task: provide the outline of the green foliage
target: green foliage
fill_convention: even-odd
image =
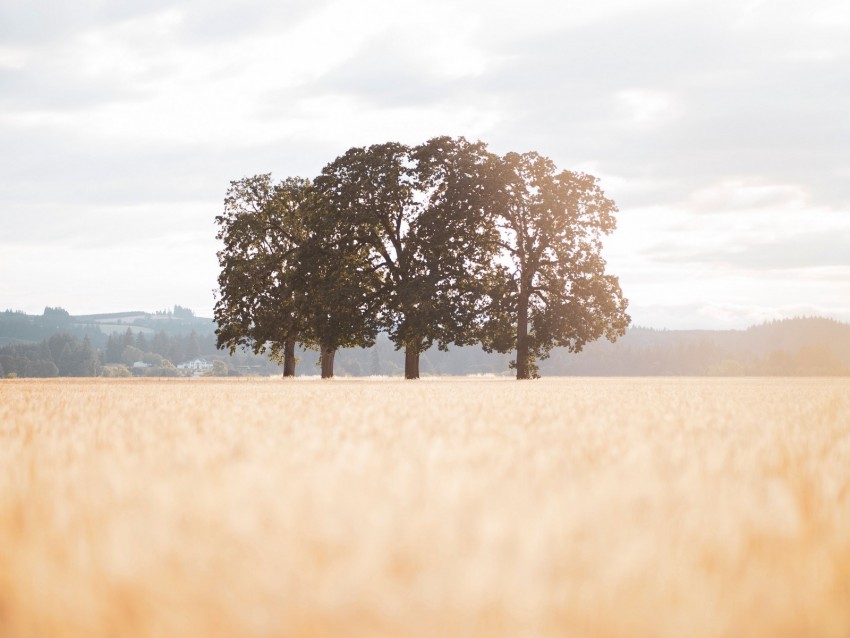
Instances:
[[[136,361],[142,361],[144,356],[144,352],[135,346],[129,345],[123,349],[120,362],[131,367]]]
[[[183,351],[185,360],[191,360],[200,356],[201,352],[200,342],[199,341],[198,336],[194,330],[193,330],[186,341]]]
[[[307,237],[305,218],[312,200],[309,181],[292,177],[278,184],[273,183],[268,173],[232,182],[226,195],[222,214],[215,218],[219,228],[216,238],[223,242],[223,248],[217,253],[220,267],[218,298],[214,312],[218,348],[227,348],[232,354],[239,348],[251,348],[256,354],[269,350],[276,355],[283,351],[287,341],[302,333],[304,325],[296,311],[296,285],[294,270],[299,261],[298,252]]]
[[[81,339],[87,335],[92,341],[98,343],[105,337],[97,324],[77,322],[77,318],[70,316],[64,309],[47,307],[42,315],[28,315],[19,311],[8,311],[0,312],[0,342],[14,343],[27,342],[38,342],[58,333],[66,333]]]
[[[52,361],[40,359],[40,360],[31,361],[27,367],[24,376],[40,378],[50,378],[59,376],[59,371],[57,365]],[[92,376],[85,374],[72,375],[75,376]]]
[[[12,371],[19,377],[86,376],[101,374],[108,376],[109,372],[102,369],[104,365],[113,366],[125,363],[125,368],[140,360],[148,364],[150,368],[134,369],[133,373],[140,375],[167,376],[181,373],[176,368],[171,372],[165,360],[183,362],[187,360],[186,353],[199,357],[208,357],[217,353],[211,321],[199,319],[200,325],[209,325],[208,333],[187,332],[170,334],[163,330],[153,333],[145,327],[135,330],[129,327],[122,332],[114,332],[106,336],[98,331],[80,330],[77,324],[71,324],[73,332],[60,330],[39,341],[13,342],[0,347],[0,363],[4,373]],[[18,334],[20,326],[35,324],[39,330],[32,334],[41,334],[45,328],[42,316],[32,316],[19,312],[0,313],[0,341],[9,340],[9,333]],[[252,370],[256,374],[274,374],[279,367],[266,357],[245,352],[231,356],[232,365]],[[139,316],[140,313],[115,313],[115,316]],[[100,350],[94,345],[98,334],[102,338]],[[146,348],[145,352],[135,346],[140,340]],[[138,332],[145,332],[145,339],[139,340]],[[158,325],[172,321],[160,319]]]
[[[121,378],[122,377],[131,377],[132,375],[129,369],[124,365],[117,364],[119,365],[104,365],[102,371],[102,376],[107,377]]]
[[[217,359],[213,361],[213,367],[209,370],[204,373],[204,376],[219,377],[224,377],[228,376],[229,370],[227,364],[221,360]]]
[[[59,322],[66,323],[71,321],[71,316],[66,310],[60,307],[45,307],[43,314],[44,318]]]
[[[316,231],[335,251],[344,247],[351,255],[350,269],[363,281],[368,278],[365,295],[372,300],[369,311],[379,313],[379,321],[397,347],[418,355],[436,342],[444,349],[450,342],[463,343],[471,340],[483,293],[482,280],[493,246],[488,218],[495,198],[495,160],[483,144],[440,136],[414,149],[396,142],[352,149],[326,166],[315,183],[325,199],[327,212]]]
[[[268,173],[232,182],[225,198],[223,213],[216,217],[223,248],[217,253],[221,270],[215,315],[218,347],[271,353],[276,359],[292,359],[293,341],[320,348],[326,357],[339,348],[372,346],[380,328],[386,331],[397,349],[405,348],[407,377],[418,377],[419,355],[432,346],[481,342],[488,351],[517,352],[517,378],[537,377],[537,364],[556,346],[579,352],[586,343],[604,336],[613,341],[623,334],[630,321],[617,278],[605,272],[601,239],[615,228],[616,205],[604,195],[593,176],[558,170],[550,160],[535,153],[494,156],[482,142],[471,143],[462,138],[438,137],[414,148],[396,142],[353,148],[327,165],[313,183],[293,177],[275,185]]]
[[[537,376],[536,360],[545,359],[553,347],[564,347],[573,352],[580,352],[585,344],[604,336],[612,341],[624,334],[630,320],[617,278],[605,272],[605,262],[601,255],[602,237],[614,231],[616,206],[600,189],[594,177],[568,171],[558,172],[552,161],[535,153],[509,153],[504,157],[501,182],[503,199],[496,218],[501,254],[491,273],[492,297],[489,320],[483,333],[485,348],[500,352],[517,351],[517,379]]]
[[[93,348],[87,337],[81,340],[67,333],[59,333],[37,344],[29,344],[6,346],[0,349],[0,364],[7,373],[11,372],[20,377],[79,377],[96,376],[100,374],[101,363],[97,350]]]
[[[295,308],[301,323],[301,339],[309,344],[330,351],[348,347],[368,347],[373,344],[378,331],[377,312],[379,299],[377,295],[378,281],[375,272],[363,267],[362,253],[357,245],[343,240],[330,240],[319,232],[312,230],[309,240],[305,242],[299,254],[299,262],[294,271],[297,283],[295,289]],[[316,215],[313,220],[325,217]]]
[[[145,376],[166,377],[176,377],[180,376],[180,371],[175,367],[173,363],[166,359],[160,358],[158,362],[144,369]]]

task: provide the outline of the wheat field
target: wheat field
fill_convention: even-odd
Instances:
[[[282,381],[274,380],[0,380],[0,637],[276,636],[649,636],[850,637],[850,379],[548,379],[532,382],[486,379]]]

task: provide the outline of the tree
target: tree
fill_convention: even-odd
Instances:
[[[72,323],[72,319],[69,313],[64,309],[60,307],[45,307],[43,314],[43,323],[44,327],[53,330],[59,330],[66,329]]]
[[[3,351],[9,354],[0,354],[0,368],[2,368],[4,376],[7,376],[14,373],[16,374],[19,369],[19,363],[17,358],[14,354],[14,350],[10,351],[8,347]]]
[[[121,355],[124,347],[122,338],[120,335],[110,334],[107,341],[104,358],[106,363],[119,363],[121,360]]]
[[[186,360],[183,339],[179,338],[171,338],[169,342],[168,350],[166,355],[169,360],[173,362],[182,362]]]
[[[102,376],[107,377],[131,377],[132,375],[129,369],[124,365],[108,365],[103,367],[102,372]]]
[[[271,356],[283,362],[285,376],[295,376],[295,347],[302,325],[296,312],[293,271],[298,262],[297,252],[306,238],[304,219],[310,200],[311,183],[301,178],[289,178],[278,184],[273,183],[269,173],[232,181],[225,198],[223,213],[215,218],[219,228],[217,237],[225,246],[217,253],[220,267],[218,298],[214,311],[218,349],[228,348],[232,355],[238,347],[250,348],[257,354],[269,351]]]
[[[135,346],[144,353],[150,351],[150,345],[144,332],[140,330],[136,337],[136,341]]]
[[[192,332],[188,335],[184,352],[187,360],[192,360],[198,358],[200,355],[200,345],[197,333],[193,329]]]
[[[97,350],[93,348],[88,337],[85,335],[76,358],[76,364],[74,370],[74,376],[82,376],[87,377],[100,375],[102,365]]]
[[[165,357],[169,354],[169,337],[165,332],[160,330],[155,335],[151,344],[151,351]]]
[[[134,363],[142,360],[144,353],[134,346],[126,346],[123,351],[121,357],[121,363],[131,367]]]
[[[378,276],[381,321],[397,349],[405,349],[405,378],[419,378],[419,355],[436,342],[443,350],[451,343],[464,343],[470,336],[482,289],[482,270],[489,259],[483,257],[494,242],[484,241],[490,227],[486,223],[495,193],[495,160],[483,144],[440,136],[414,149],[396,142],[351,149],[325,167],[315,183],[325,199],[328,212],[322,234],[350,244],[362,259],[361,273],[373,273]]]
[[[378,318],[379,304],[379,277],[363,258],[363,246],[349,237],[337,235],[322,222],[328,217],[325,208],[318,205],[309,219],[311,228],[308,240],[304,242],[298,254],[298,264],[293,270],[296,313],[300,320],[302,339],[320,350],[321,378],[326,379],[334,377],[335,354],[339,348],[368,347],[374,344],[379,328]]]
[[[65,322],[70,321],[71,318],[69,313],[64,309],[60,307],[45,307],[43,313],[43,317],[48,318],[53,318]]]
[[[371,376],[376,376],[380,375],[381,371],[380,364],[380,356],[379,347],[377,343],[372,347],[371,351],[370,368],[369,368]]]
[[[612,341],[624,334],[631,320],[617,278],[605,272],[606,261],[601,257],[602,237],[615,229],[616,204],[606,197],[593,176],[567,171],[558,172],[552,161],[536,153],[508,153],[503,160],[503,197],[496,221],[502,253],[492,269],[491,303],[484,338],[485,350],[502,352],[516,351],[515,367],[518,380],[537,376],[536,360],[546,358],[553,347],[565,347],[572,352],[580,352],[586,343],[604,336]]]
[[[227,377],[229,372],[227,364],[221,360],[217,359],[213,361],[213,367],[203,375],[205,376],[222,377]]]
[[[162,359],[160,363],[159,370],[161,376],[166,377],[175,377],[179,376],[179,372],[172,362],[167,359]]]
[[[46,360],[37,360],[33,361],[30,361],[26,371],[26,376],[40,378],[58,377],[59,372],[57,366],[52,361]]]
[[[51,360],[57,365],[59,376],[80,376],[74,373],[79,361],[76,354],[79,349],[79,344],[75,337],[66,333],[59,333],[53,335],[47,339],[47,345]]]

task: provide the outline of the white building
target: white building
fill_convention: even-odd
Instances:
[[[202,358],[197,358],[192,360],[181,363],[177,365],[177,369],[186,370],[199,371],[213,369],[213,364]]]

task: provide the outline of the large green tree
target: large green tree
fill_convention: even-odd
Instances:
[[[223,213],[215,218],[219,228],[216,238],[223,242],[223,248],[217,253],[220,267],[218,297],[214,311],[218,348],[229,348],[231,354],[239,347],[251,348],[255,353],[269,352],[273,359],[283,362],[284,376],[295,376],[295,345],[304,326],[296,310],[296,281],[293,275],[299,259],[299,251],[307,236],[305,221],[311,201],[311,183],[302,178],[289,178],[275,185],[269,173],[232,181],[225,197]]]
[[[378,330],[376,319],[375,273],[361,267],[360,250],[349,237],[334,234],[333,226],[327,224],[328,210],[324,200],[307,179],[289,178],[275,184],[268,173],[232,182],[225,199],[224,213],[216,218],[220,228],[217,237],[225,244],[218,254],[221,271],[219,278],[219,296],[215,308],[217,347],[230,349],[231,354],[239,347],[251,348],[255,353],[269,352],[271,358],[283,363],[285,377],[295,375],[295,343],[320,349],[322,378],[332,377],[335,351],[342,347],[367,347],[373,343]]]
[[[327,213],[323,206],[317,206],[310,220],[310,235],[299,253],[299,262],[294,271],[297,313],[302,323],[302,333],[309,346],[319,349],[322,378],[333,378],[335,354],[339,348],[366,347],[373,346],[380,327],[378,320],[380,305],[380,281],[376,272],[368,267],[363,257],[363,248],[349,237],[336,235],[326,228]]]
[[[617,277],[606,273],[606,263],[601,254],[602,238],[615,230],[616,203],[606,197],[593,176],[569,171],[558,171],[551,160],[536,153],[508,153],[502,161],[502,199],[496,222],[501,252],[493,267],[490,310],[483,341],[486,350],[502,352],[516,351],[516,379],[537,377],[537,360],[547,357],[553,347],[564,347],[573,352],[581,351],[585,344],[604,336],[613,341],[624,333],[631,320],[626,311],[628,303],[622,294]]]
[[[405,378],[419,378],[419,355],[436,342],[444,350],[450,343],[464,343],[473,338],[475,321],[480,312],[484,285],[483,273],[495,243],[490,235],[495,231],[488,221],[497,191],[497,162],[482,143],[471,143],[462,138],[439,137],[413,148],[395,142],[352,149],[326,166],[315,182],[327,205],[324,234],[347,246],[354,262],[359,260],[361,273],[376,274],[382,324],[397,348],[405,350]]]

